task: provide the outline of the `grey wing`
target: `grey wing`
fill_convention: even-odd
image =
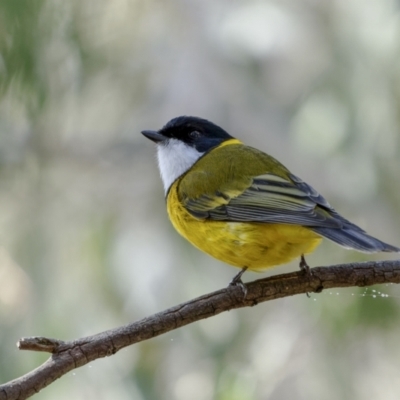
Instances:
[[[213,196],[202,196],[196,199],[189,199],[185,205],[189,212],[198,218],[205,218],[213,220],[237,222],[256,222],[294,224],[308,226],[334,227],[338,228],[343,225],[331,213],[337,214],[326,200],[316,191],[312,187],[293,175],[290,176],[290,180],[271,174],[264,174],[253,178],[250,186],[239,194],[231,196],[231,192],[217,193]],[[223,204],[215,207],[217,195],[221,198]]]

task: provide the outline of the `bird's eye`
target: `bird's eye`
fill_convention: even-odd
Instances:
[[[189,138],[194,139],[196,139],[201,136],[200,132],[196,131],[193,131],[189,132]]]

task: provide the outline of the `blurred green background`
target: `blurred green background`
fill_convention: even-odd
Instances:
[[[41,364],[47,355],[18,351],[14,343],[22,336],[40,335],[68,340],[128,323],[226,285],[237,271],[197,251],[176,234],[168,221],[152,143],[139,134],[142,129],[157,129],[174,117],[186,114],[208,118],[248,144],[269,152],[322,193],[339,212],[382,240],[400,246],[400,4],[392,0],[287,0],[283,1],[127,0],[2,0],[0,10],[0,383],[13,379]],[[399,287],[389,285],[367,289],[350,289],[293,297],[231,312],[192,325],[121,351],[116,355],[73,371],[37,395],[35,399],[168,399],[177,400],[386,399],[399,399],[400,348]],[[307,260],[312,266],[364,260],[394,259],[395,255],[368,255],[346,250],[326,242]],[[297,262],[268,273],[273,274],[298,269]],[[245,280],[268,276],[246,273]]]

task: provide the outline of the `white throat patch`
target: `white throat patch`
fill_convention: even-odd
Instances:
[[[158,164],[165,191],[165,194],[174,181],[184,173],[191,168],[191,167],[204,153],[199,152],[194,148],[179,140],[173,139],[168,139],[168,140],[157,145]]]

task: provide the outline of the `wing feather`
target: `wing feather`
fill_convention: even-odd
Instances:
[[[186,199],[185,206],[196,218],[235,222],[255,222],[274,223],[297,224],[305,226],[333,227],[338,228],[343,224],[329,213],[333,210],[322,196],[317,193],[314,189],[297,178],[293,180],[286,179],[272,174],[265,174],[254,177],[249,187],[239,194],[230,195],[229,191],[222,193],[217,193],[213,196],[203,195],[195,199]]]

